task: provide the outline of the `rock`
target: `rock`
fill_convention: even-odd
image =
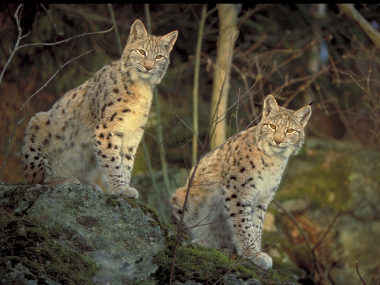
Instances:
[[[40,185],[12,185],[0,184],[0,213],[2,217],[0,221],[0,284],[149,284],[168,284],[177,234],[171,226],[161,222],[154,210],[148,208],[141,202],[120,196],[105,195],[90,186],[77,184],[61,185],[53,188]],[[216,249],[194,246],[184,235],[178,243],[174,276],[175,284],[202,284],[220,281],[225,284],[257,284],[271,282],[275,284],[291,284],[295,282],[297,269],[289,267],[280,270],[277,266],[273,270],[263,271],[248,260],[237,260]]]
[[[153,256],[165,247],[163,231],[152,214],[147,211],[136,202],[119,197],[106,196],[89,186],[77,185],[62,185],[53,189],[45,186],[37,185],[31,187],[18,185],[12,186],[1,186],[0,190],[1,196],[0,204],[2,208],[13,211],[15,215],[25,215],[35,223],[45,228],[47,232],[57,236],[58,244],[66,248],[80,253],[89,258],[97,265],[98,269],[93,281],[100,284],[113,283],[123,283],[133,280],[147,280],[159,267],[153,263]]]

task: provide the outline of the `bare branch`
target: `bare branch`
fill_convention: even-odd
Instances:
[[[73,58],[61,65],[51,77],[36,91],[24,102],[20,109],[21,112],[30,100],[47,86],[56,76],[65,66],[74,61],[86,55],[92,51],[91,49],[80,55]]]
[[[341,215],[342,213],[343,212],[339,212],[335,217],[333,221],[330,224],[328,228],[325,232],[320,240],[316,243],[312,249],[314,251],[319,247],[327,235],[329,233],[333,226]]]
[[[115,27],[113,25],[112,27],[106,30],[92,32],[88,32],[84,33],[74,36],[70,37],[60,41],[49,43],[33,43],[21,45],[17,48],[19,49],[27,47],[36,46],[53,46],[68,42],[74,39],[83,37],[91,35],[108,33],[108,32],[112,31]]]
[[[86,36],[97,34],[101,34],[109,32],[115,27],[113,26],[107,30],[85,33],[83,33],[60,41],[49,43],[32,43],[20,45],[20,42],[30,34],[30,31],[26,34],[22,35],[22,29],[20,23],[20,18],[22,11],[23,4],[20,4],[17,8],[15,13],[14,16],[16,23],[18,31],[18,34],[14,48],[10,51],[10,55],[2,70],[0,74],[0,85],[1,85],[5,72],[14,56],[18,50],[19,50],[26,47],[37,46],[51,46],[58,45],[62,43],[68,42],[74,39]]]
[[[19,48],[20,41],[27,35],[22,36],[22,30],[20,24],[19,17],[19,13],[21,13],[23,5],[24,4],[20,4],[17,8],[15,13],[14,16],[16,23],[18,31],[18,34],[15,45],[12,51],[11,52],[9,57],[2,70],[0,74],[0,86],[5,73],[5,72],[8,66]]]

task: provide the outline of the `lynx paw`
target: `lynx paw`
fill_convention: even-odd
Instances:
[[[138,199],[139,195],[138,191],[135,188],[127,186],[128,187],[124,187],[118,190],[115,194],[122,194],[128,197],[128,198],[137,199]]]
[[[249,258],[255,264],[265,270],[272,268],[273,260],[272,262],[272,258],[266,253],[264,252],[260,252],[253,255]]]

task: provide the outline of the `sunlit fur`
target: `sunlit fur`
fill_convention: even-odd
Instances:
[[[200,160],[199,164],[193,169],[185,186],[177,189],[171,198],[172,211],[174,220],[177,224],[182,215],[185,198],[189,187],[188,198],[183,218],[184,225],[191,237],[193,242],[205,246],[219,248],[229,248],[236,251],[240,255],[248,258],[264,269],[272,268],[272,258],[266,253],[261,251],[262,226],[266,209],[273,198],[282,178],[289,157],[299,151],[305,139],[304,129],[311,114],[311,106],[306,106],[297,111],[278,106],[273,96],[269,94],[264,102],[262,118],[258,125],[250,128],[230,138],[218,148]]]
[[[132,25],[125,49],[121,58],[104,66],[90,78],[82,84],[70,90],[59,99],[49,111],[38,113],[32,117],[27,127],[22,150],[24,176],[28,184],[38,183],[54,185],[60,183],[80,182],[93,185],[98,188],[99,176],[103,176],[104,191],[109,194],[117,194],[121,193],[132,198],[138,198],[138,191],[129,185],[136,152],[143,135],[149,114],[155,85],[160,82],[166,71],[169,64],[169,54],[177,38],[178,31],[174,31],[164,36],[153,36],[148,34],[141,20],[136,20]]]

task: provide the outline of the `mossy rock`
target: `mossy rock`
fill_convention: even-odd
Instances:
[[[298,284],[296,280],[301,271],[289,264],[280,263],[276,262],[274,268],[266,271],[260,268],[249,261],[234,255],[230,257],[228,254],[213,248],[207,248],[190,243],[186,235],[185,239],[179,243],[177,253],[175,259],[175,268],[173,276],[173,280],[181,284],[190,280],[201,284],[236,284],[235,282],[242,284]],[[154,259],[159,266],[159,269],[154,276],[159,280],[159,284],[167,284],[169,283],[176,237],[172,234],[167,241],[167,248],[156,255]]]
[[[40,226],[23,217],[19,217],[10,214],[2,210],[0,224],[1,258],[0,263],[0,284],[27,284],[22,281],[29,280],[35,280],[40,284],[94,284],[91,278],[97,270],[96,265],[92,260],[76,251],[70,250],[62,246],[53,238]]]
[[[165,248],[165,238],[156,214],[147,208],[140,202],[127,199],[121,196],[109,196],[97,191],[93,187],[86,185],[72,185],[61,185],[53,188],[40,185],[0,185],[0,209],[25,220],[31,221],[46,233],[46,238],[65,249],[75,252],[89,259],[92,263],[97,265],[97,270],[87,272],[91,277],[92,282],[103,284],[109,282],[113,284],[123,284],[131,282],[149,280],[151,275],[159,268],[153,261],[153,257],[156,253]],[[69,268],[76,264],[65,258]],[[12,249],[15,244],[8,244]],[[35,269],[27,267],[31,272]],[[50,252],[53,257],[56,252]],[[36,276],[36,282],[41,277]],[[37,252],[40,248],[34,248]],[[74,284],[80,284],[76,280]],[[42,269],[41,274],[45,274]]]
[[[5,284],[15,282],[22,284],[104,284],[108,282],[115,284],[167,284],[169,280],[174,248],[177,234],[173,226],[164,222],[156,211],[139,201],[128,199],[122,196],[109,196],[97,191],[93,187],[84,185],[61,185],[53,188],[40,185],[10,185],[0,184],[0,209],[4,217],[1,222],[1,275]],[[273,270],[264,271],[247,260],[241,260],[216,249],[194,246],[185,235],[178,244],[174,280],[178,285],[182,282],[232,284],[294,284],[297,276],[297,269],[276,262]]]

